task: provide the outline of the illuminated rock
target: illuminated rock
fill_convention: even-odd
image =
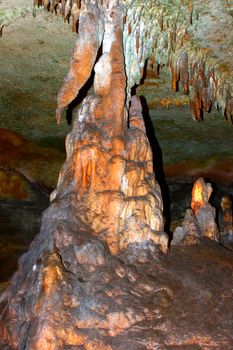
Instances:
[[[205,183],[204,178],[199,178],[194,184],[192,192],[192,196],[191,207],[197,220],[200,229],[203,237],[204,237],[218,241],[218,229],[216,223],[216,211],[214,207],[209,203],[209,199],[211,195],[212,191],[212,187],[210,183]]]
[[[233,94],[232,90],[233,82],[231,61],[230,57],[232,37],[232,19],[231,15],[232,7],[223,3],[219,3],[219,12],[211,1],[204,5],[200,0],[195,2],[191,1],[184,2],[174,1],[170,2],[162,1],[120,0],[117,5],[126,7],[127,12],[124,18],[123,35],[123,45],[126,67],[128,98],[131,94],[131,88],[140,82],[145,72],[148,58],[153,64],[165,65],[170,68],[171,76],[171,86],[173,91],[178,91],[181,84],[184,94],[189,94],[190,105],[194,120],[202,121],[204,113],[209,113],[214,105],[218,107],[227,120],[232,121],[233,115]],[[83,32],[83,38],[79,38],[72,58],[72,66],[69,74],[58,98],[57,120],[59,121],[61,110],[71,102],[90,75],[92,66],[101,43],[104,14],[103,8],[111,7],[114,1],[92,1],[70,0],[54,1],[50,0],[42,1],[34,0],[34,5],[43,6],[50,12],[59,12],[67,22],[72,16],[72,31]],[[86,60],[86,66],[79,73],[79,80],[74,79],[74,73],[77,77],[78,68],[72,69],[75,65],[81,66],[79,62]],[[90,27],[90,32],[85,36],[85,26]],[[84,55],[84,48],[89,49],[89,55]],[[94,14],[93,19],[90,13]]]
[[[196,82],[202,74],[190,74],[190,68],[196,61],[196,50],[190,57],[182,56],[178,48],[187,35],[186,18],[190,25],[194,20],[194,10],[188,6],[180,7],[181,2],[177,2],[176,10],[171,17],[172,6],[166,2],[158,9],[158,2],[132,2],[132,8],[124,7],[121,1],[91,1],[75,2],[79,9],[79,34],[69,73],[58,97],[57,121],[59,121],[61,110],[72,101],[89,77],[95,64],[94,96],[87,97],[75,118],[73,130],[66,139],[67,159],[61,171],[57,188],[51,196],[51,205],[44,214],[41,230],[28,251],[19,261],[19,269],[0,298],[0,347],[4,350],[24,349],[29,350],[62,350],[71,348],[83,350],[143,350],[184,347],[203,348],[230,348],[232,341],[232,327],[231,286],[232,258],[203,242],[204,258],[199,259],[200,249],[192,246],[194,255],[181,251],[180,263],[168,262],[164,253],[167,249],[167,237],[163,232],[162,205],[160,189],[155,180],[152,168],[152,157],[142,118],[142,111],[139,99],[131,96],[131,87],[140,81],[146,58],[152,53],[164,64],[171,63],[171,67],[176,67],[173,81],[176,86],[180,73],[185,93],[192,86],[198,87],[195,108],[201,119],[202,89]],[[213,231],[209,229],[212,224],[213,212],[208,203],[210,188],[201,183],[201,191],[194,192],[192,205],[196,218],[191,210],[187,213],[184,228],[199,239],[196,217],[202,234],[215,239]],[[71,2],[62,0],[59,9],[66,21],[72,9]],[[225,92],[220,92],[220,87],[226,83],[214,84],[210,94],[217,89],[215,101],[224,100]],[[47,9],[53,10],[52,1],[41,1],[38,5],[44,4]],[[224,337],[219,330],[219,319],[224,329]],[[202,218],[207,219],[208,227],[202,225]],[[214,271],[215,284],[209,271]],[[225,285],[219,294],[219,284]]]
[[[18,271],[13,277],[1,300],[1,320],[0,343],[1,349],[19,349],[25,347],[31,350],[41,349],[52,350],[62,349],[72,346],[88,349],[110,350],[116,348],[111,342],[111,338],[116,338],[156,312],[157,305],[147,308],[134,306],[135,295],[130,293],[131,286],[138,279],[137,274],[127,261],[124,265],[120,259],[129,258],[136,263],[149,262],[147,254],[155,261],[166,259],[168,239],[163,230],[162,202],[160,189],[153,172],[152,155],[144,124],[140,99],[134,95],[128,112],[125,103],[125,95],[126,82],[122,41],[124,7],[112,6],[106,9],[102,54],[95,66],[94,95],[86,98],[76,116],[72,132],[66,138],[67,158],[60,172],[57,188],[51,195],[51,204],[43,216],[41,230],[30,247],[29,252],[21,257]],[[67,101],[68,91],[72,93],[73,79],[76,83],[76,67],[79,73],[83,68],[72,64],[73,75],[59,96],[61,100]],[[156,289],[156,281],[151,283],[148,277],[141,288],[145,299]],[[135,350],[140,346],[132,342]],[[93,27],[84,28],[93,32]],[[123,283],[119,289],[118,282]]]
[[[209,202],[209,199],[213,190],[210,183],[205,183],[204,179],[200,177],[196,181],[193,186],[192,192],[191,209],[187,209],[184,220],[183,219],[182,227],[178,227],[174,230],[172,245],[191,245],[195,244],[200,243],[202,238],[208,238],[212,240],[218,241],[219,233],[216,222],[216,211],[214,207],[213,208]]]

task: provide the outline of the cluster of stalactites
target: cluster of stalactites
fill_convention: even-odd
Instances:
[[[209,113],[214,104],[222,111],[226,119],[232,122],[233,120],[233,99],[230,86],[228,86],[220,79],[218,74],[215,71],[214,66],[207,65],[204,59],[196,60],[195,57],[189,57],[187,52],[183,52],[175,62],[176,63],[171,62],[170,66],[172,77],[172,90],[176,92],[179,91],[179,81],[182,85],[184,94],[190,94],[190,104],[194,120],[202,121],[204,112]]]
[[[72,20],[72,30],[73,32],[77,32],[78,25],[78,20],[81,7],[81,4],[82,0],[34,0],[34,6],[44,6],[44,8],[52,13],[59,14],[63,17],[65,22],[67,21],[69,23],[71,18]]]
[[[38,6],[38,7],[42,6],[49,12],[61,15],[64,19],[64,22],[72,23],[72,31],[78,33],[78,28],[79,18],[80,12],[85,9],[85,4],[91,3],[99,7],[103,6],[103,8],[108,8],[125,1],[123,0],[99,0],[101,1],[95,0],[33,0],[34,6]]]
[[[156,63],[161,66],[165,65],[170,68],[172,79],[172,91],[179,91],[179,81],[182,85],[184,94],[190,95],[190,105],[192,110],[193,118],[198,121],[202,121],[204,113],[209,113],[213,105],[220,109],[227,120],[233,121],[233,96],[232,89],[225,76],[219,74],[213,62],[209,63],[208,60],[194,44],[191,40],[189,28],[194,25],[198,25],[199,15],[199,8],[190,1],[183,2],[174,0],[169,2],[149,1],[142,2],[139,0],[135,0],[130,5],[128,9],[124,31],[124,45],[128,93],[130,98],[131,89],[135,84],[139,84],[144,75],[146,69],[145,64],[148,58],[152,66]]]
[[[182,84],[184,93],[190,95],[190,103],[194,120],[202,121],[203,113],[208,113],[214,104],[221,110],[227,119],[232,121],[233,117],[233,97],[231,85],[226,83],[226,79],[218,73],[216,68],[213,63],[209,63],[207,58],[202,55],[200,51],[191,41],[189,28],[198,25],[199,15],[199,8],[190,1],[170,0],[171,1],[147,0],[146,1],[136,0],[34,0],[34,5],[43,6],[49,11],[61,14],[66,22],[72,21],[72,30],[78,33],[79,29],[80,15],[90,3],[101,11],[105,8],[110,8],[114,5],[118,5],[123,3],[127,11],[124,19],[123,36],[123,41],[125,61],[125,67],[127,79],[127,91],[128,99],[130,99],[132,87],[139,84],[144,75],[148,58],[152,64],[166,65],[170,67],[172,78],[172,87],[173,91],[179,91],[179,80]]]
[[[184,39],[187,34],[187,27],[190,26],[196,17],[195,11],[189,1],[183,3],[179,0],[165,1],[163,2],[155,0],[153,1],[149,0],[144,2],[136,0],[129,5],[124,30],[124,43],[126,70],[128,87],[128,93],[130,96],[131,89],[135,84],[139,84],[145,72],[147,59],[149,58],[153,66],[156,63],[169,66],[172,56],[183,44]]]

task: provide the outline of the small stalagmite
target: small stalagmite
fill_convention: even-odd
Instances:
[[[221,200],[222,222],[223,220],[223,234],[225,237],[226,235],[229,240],[233,241],[233,219],[232,204],[232,200],[230,195],[224,195]]]
[[[85,98],[80,109],[76,115],[72,131],[66,138],[67,158],[61,170],[56,190],[52,193],[50,206],[43,214],[41,229],[27,253],[20,258],[19,268],[0,300],[0,349],[5,350],[23,349],[38,350],[63,350],[68,348],[105,350],[120,349],[117,345],[112,345],[113,338],[122,345],[121,337],[116,336],[129,332],[134,325],[151,317],[151,310],[155,315],[156,302],[148,311],[143,309],[156,287],[156,281],[147,286],[149,278],[145,278],[146,291],[134,294],[130,292],[137,276],[132,267],[122,264],[121,259],[126,255],[131,264],[135,259],[147,263],[146,254],[154,254],[149,258],[155,262],[157,258],[166,259],[168,240],[167,235],[163,232],[162,199],[160,188],[153,172],[152,153],[146,133],[140,100],[137,96],[132,97],[130,110],[126,105],[126,81],[122,40],[124,11],[124,7],[116,6],[111,2],[108,7],[101,8],[104,28],[99,28],[98,18],[91,15],[92,3],[87,3],[85,13],[80,16],[80,24],[83,41],[78,36],[77,42],[83,46],[74,52],[70,72],[58,98],[58,105],[61,109],[74,97],[78,90],[85,82],[93,68],[95,72],[94,83],[94,95]],[[141,342],[132,337],[131,343],[134,350],[141,349]],[[94,67],[98,47],[102,44],[101,56]],[[124,293],[119,292],[119,277],[122,282],[121,288]],[[138,246],[140,252],[136,258]]]
[[[191,207],[197,220],[199,226],[203,237],[205,237],[214,240],[218,241],[218,229],[216,223],[216,210],[209,202],[210,197],[213,190],[210,183],[205,183],[204,179],[200,177],[194,184],[193,188],[192,193]]]
[[[178,227],[174,230],[172,245],[191,245],[198,244],[202,238],[207,238],[213,240],[218,241],[219,234],[216,222],[216,213],[215,209],[209,202],[210,197],[213,190],[210,183],[206,183],[202,177],[198,178],[194,184],[192,191],[191,208],[187,208],[184,219],[182,223],[182,227]]]

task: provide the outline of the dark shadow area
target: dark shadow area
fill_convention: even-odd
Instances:
[[[142,77],[140,81],[140,85],[143,85],[147,76],[147,70],[148,62],[148,58],[145,62],[143,69],[143,73]]]
[[[88,94],[89,89],[93,86],[94,76],[94,71],[92,71],[92,73],[90,77],[84,85],[80,90],[78,94],[74,100],[68,105],[66,112],[66,119],[68,124],[70,125],[72,124],[73,114],[74,109],[79,105]]]
[[[163,166],[163,161],[162,152],[158,141],[155,135],[154,130],[153,124],[150,117],[149,113],[149,109],[146,100],[144,96],[140,96],[142,106],[143,114],[147,135],[152,149],[153,155],[153,166],[156,177],[161,189],[163,202],[163,215],[165,219],[165,226],[164,231],[168,234],[169,238],[169,244],[172,239],[172,233],[170,230],[171,219],[170,196],[168,185],[166,182]]]
[[[91,74],[89,78],[82,88],[79,90],[78,94],[74,100],[68,105],[66,112],[66,119],[68,124],[70,125],[72,124],[73,114],[74,109],[79,105],[88,94],[89,91],[93,85],[94,81],[94,74],[95,76],[94,69],[93,69]],[[98,61],[102,54],[102,43],[98,51],[94,65],[94,67],[97,61]],[[78,27],[77,30],[78,32]]]

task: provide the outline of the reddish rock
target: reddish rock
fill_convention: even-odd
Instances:
[[[113,1],[103,2],[105,24],[101,58],[97,64],[94,86],[95,95],[85,99],[75,121],[73,130],[67,138],[67,159],[61,171],[57,188],[51,196],[51,205],[44,214],[40,233],[35,239],[27,253],[20,258],[18,271],[0,297],[0,347],[4,350],[42,350],[61,350],[73,348],[83,350],[139,350],[188,348],[215,349],[230,349],[232,345],[232,283],[233,259],[229,252],[217,247],[215,242],[206,241],[197,247],[175,248],[169,258],[163,254],[167,247],[167,238],[162,231],[163,227],[161,194],[152,169],[152,156],[142,119],[141,106],[137,97],[132,98],[129,114],[125,104],[125,88],[124,59],[122,50],[123,6],[113,7]],[[59,108],[64,107],[79,89],[77,71],[82,75],[81,64],[86,62],[82,54],[80,63],[71,65],[71,74],[60,96]],[[203,192],[200,196],[193,193],[193,208],[196,218],[205,207],[211,212],[208,206],[209,195],[207,186],[201,182]],[[86,47],[87,70],[94,56]],[[92,19],[90,28],[84,26],[82,30],[94,33]],[[85,70],[83,82],[88,75]],[[90,3],[83,0],[84,6]],[[87,9],[87,18],[91,14]]]
[[[227,159],[215,160],[212,159],[210,163],[207,160],[206,164],[201,164],[197,161],[185,161],[181,163],[174,165],[166,165],[164,170],[166,177],[173,180],[180,182],[185,181],[189,182],[191,178],[194,182],[196,178],[201,177],[207,177],[213,182],[218,182],[227,184],[231,185],[233,176],[233,161],[232,157]]]
[[[79,91],[87,81],[91,74],[103,37],[103,30],[104,26],[100,14],[99,8],[90,2],[84,2],[85,11],[80,12],[79,21],[79,31],[83,34],[77,36],[76,45],[71,59],[70,70],[65,79],[64,85],[62,87],[58,96],[58,105],[56,118],[58,123],[60,123],[60,118],[62,110],[76,97]],[[77,16],[76,12],[73,16]]]
[[[27,200],[31,200],[34,199],[33,192],[33,188],[29,181],[26,180],[25,177],[18,173],[17,172],[8,170],[0,169],[0,200],[5,199]]]
[[[8,198],[10,197],[18,199],[25,199],[31,197],[30,190],[31,186],[30,183],[35,184],[43,189],[48,190],[55,188],[61,164],[64,160],[63,154],[57,150],[39,147],[34,143],[24,139],[23,137],[11,131],[4,129],[0,129],[0,166],[2,177],[4,176],[4,181],[1,181],[0,188],[2,198]],[[52,158],[54,162],[50,162]],[[16,192],[16,186],[18,189]],[[8,172],[9,176],[6,175]]]

